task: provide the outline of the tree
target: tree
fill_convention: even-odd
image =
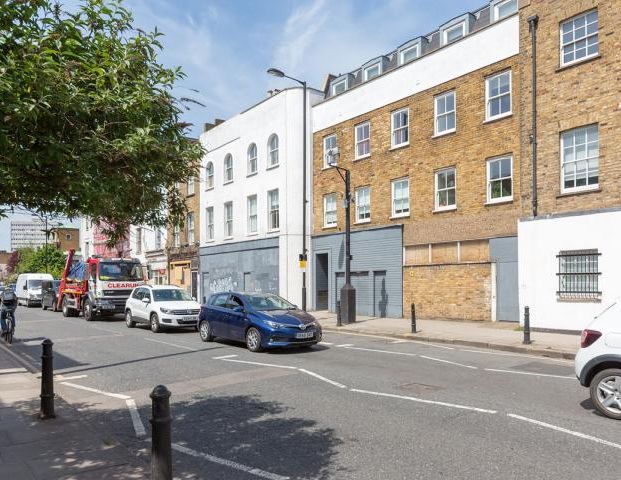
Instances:
[[[54,245],[43,246],[37,249],[23,249],[20,256],[21,258],[18,268],[18,273],[45,273],[46,271],[56,278],[60,278],[63,272],[66,261],[66,255]]]
[[[58,213],[71,218],[86,216],[109,227],[113,240],[123,236],[127,224],[145,224],[159,226],[182,224],[186,212],[185,201],[174,185],[196,175],[203,151],[199,143],[187,137],[188,124],[180,122],[180,115],[191,99],[174,99],[171,89],[184,75],[180,68],[166,68],[157,62],[157,54],[161,49],[160,32],[143,32],[132,27],[132,14],[117,1],[83,0],[74,12],[67,12],[51,0],[3,0],[0,4],[0,177],[2,181],[0,205],[17,206],[42,213]]]
[[[20,251],[16,250],[11,253],[7,262],[7,270],[9,274],[15,273],[17,270],[17,266],[19,263],[19,252]]]

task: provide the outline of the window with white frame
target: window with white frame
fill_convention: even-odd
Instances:
[[[566,131],[561,133],[561,147],[562,191],[570,191],[594,188],[597,188],[599,181],[599,146],[598,125],[585,126]]]
[[[504,0],[498,2],[494,4],[493,9],[493,18],[495,22],[510,15],[518,11],[518,0]]]
[[[337,147],[337,138],[336,134],[332,134],[324,137],[323,142],[323,146],[324,166],[325,168],[329,167],[331,162],[335,165],[337,160],[335,156],[329,156],[330,152]]]
[[[247,154],[247,174],[250,175],[257,173],[257,147],[255,143],[253,143],[248,147]]]
[[[512,200],[512,156],[506,156],[504,157],[495,158],[487,160],[487,202],[492,203]]]
[[[598,27],[598,10],[592,10],[592,11],[576,16],[561,23],[560,30],[561,40],[561,65],[566,65],[595,56],[599,54]]]
[[[190,177],[187,182],[187,196],[192,195],[194,194],[195,186],[195,181],[194,177]]]
[[[391,147],[396,147],[409,144],[409,110],[406,108],[391,113]]]
[[[370,122],[367,121],[359,125],[355,126],[355,158],[358,159],[364,158],[370,155]]]
[[[410,211],[409,200],[409,179],[406,178],[402,179],[394,180],[391,182],[392,198],[392,217],[397,217],[408,216]]]
[[[257,195],[252,195],[247,197],[247,233],[252,234],[257,233],[258,229],[257,199]]]
[[[452,167],[440,170],[435,173],[435,189],[436,193],[435,198],[435,210],[441,210],[454,209],[456,205],[456,173],[455,168]]]
[[[599,298],[602,293],[599,287],[599,278],[601,274],[599,267],[599,258],[601,255],[597,249],[589,249],[585,250],[561,251],[557,254],[558,261],[558,287],[557,294],[558,298],[570,298],[574,300]]]
[[[231,154],[227,154],[225,157],[224,162],[224,185],[233,181],[233,158]]]
[[[142,229],[141,227],[137,227],[136,232],[136,253],[141,255],[142,251]]]
[[[379,62],[377,63],[372,65],[364,69],[364,80],[367,81],[380,75],[381,73],[381,66]]]
[[[441,135],[447,133],[454,132],[456,129],[456,113],[455,90],[435,97],[435,135]]]
[[[162,232],[160,228],[156,228],[155,231],[155,249],[158,250],[162,248]]]
[[[360,187],[355,190],[355,198],[356,222],[358,223],[369,222],[371,217],[370,192],[370,187],[366,186],[364,187]]]
[[[279,163],[279,139],[276,134],[272,134],[268,141],[268,168],[277,166]]]
[[[337,95],[344,92],[347,88],[347,79],[344,79],[339,81],[332,84],[332,93],[333,95]]]
[[[179,247],[180,245],[180,229],[179,225],[175,225],[173,231],[173,246],[175,247]]]
[[[444,30],[444,36],[443,40],[445,45],[453,42],[461,38],[465,35],[465,29],[466,25],[464,21],[454,26],[448,28]]]
[[[267,192],[268,214],[268,230],[273,231],[279,229],[279,193],[278,188]]]
[[[212,162],[208,162],[206,166],[206,189],[210,189],[214,188],[214,167]]]
[[[209,240],[207,241],[214,240],[215,236],[214,227],[214,211],[213,207],[207,207],[206,210],[206,230],[207,240]]]
[[[404,64],[416,59],[420,56],[420,52],[419,45],[418,44],[411,46],[404,49],[400,52],[400,64]]]
[[[224,205],[224,238],[231,238],[233,235],[233,202],[225,202]]]
[[[186,223],[187,231],[187,241],[189,245],[193,244],[195,240],[194,229],[194,213],[190,211],[187,215]]]
[[[486,120],[490,120],[510,115],[512,113],[511,98],[511,70],[491,76],[486,79]]]
[[[337,225],[337,195],[333,193],[324,196],[323,200],[324,206],[324,227],[332,227]]]

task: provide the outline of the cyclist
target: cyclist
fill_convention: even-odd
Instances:
[[[0,295],[0,327],[2,334],[7,330],[6,317],[8,312],[12,312],[13,316],[13,325],[15,328],[16,319],[15,315],[15,311],[17,306],[17,298],[13,290],[9,287],[3,291]]]

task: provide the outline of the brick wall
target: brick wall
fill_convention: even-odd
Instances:
[[[417,317],[424,319],[448,319],[486,321],[491,321],[491,263],[472,263],[470,264],[459,264],[412,266],[404,267],[404,312],[410,312],[410,306],[413,301],[416,305]]]
[[[180,184],[180,191],[185,197],[185,201],[189,212],[194,212],[194,239],[195,243],[200,241],[201,224],[200,223],[200,204],[201,184],[197,176],[194,187],[194,194],[188,195],[187,192],[187,183]],[[184,224],[180,229],[180,246],[188,245],[187,224]],[[166,247],[169,249],[174,246],[173,240],[174,234],[173,228],[168,227],[167,232]]]

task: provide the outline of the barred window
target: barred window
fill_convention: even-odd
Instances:
[[[601,295],[599,288],[599,260],[600,253],[595,249],[589,250],[561,251],[557,256],[559,263],[559,273],[558,271],[559,285],[557,295],[561,298],[567,298],[586,299],[599,298]]]

